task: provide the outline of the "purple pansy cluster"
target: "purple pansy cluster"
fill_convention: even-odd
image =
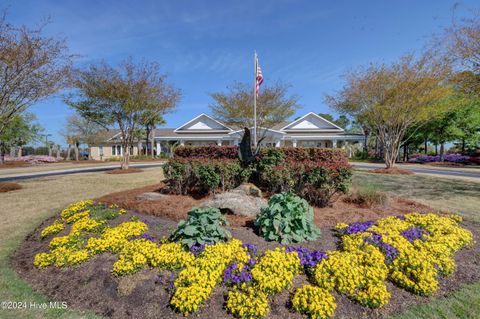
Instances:
[[[237,285],[243,282],[249,282],[252,280],[252,276],[250,272],[254,265],[256,261],[254,256],[257,252],[257,247],[253,244],[247,244],[249,243],[240,245],[243,247],[246,247],[250,258],[247,262],[242,268],[241,271],[238,271],[238,264],[235,262],[231,263],[224,271],[224,282],[227,284]]]
[[[373,221],[368,221],[364,222],[361,222],[353,223],[342,229],[338,232],[342,235],[350,235],[358,233],[367,231],[370,227],[374,225],[376,223]]]
[[[205,247],[208,244],[196,244],[190,247],[190,252],[196,256],[197,256],[204,251]]]
[[[391,245],[382,241],[382,235],[381,235],[377,233],[372,233],[372,235],[364,238],[364,242],[374,245],[380,249],[385,256],[385,261],[390,264],[391,264],[396,257],[398,257],[399,253],[397,249]]]
[[[297,248],[293,247],[287,247],[285,252],[293,252],[293,251],[297,252],[300,259],[301,265],[305,267],[315,267],[317,263],[321,261],[323,259],[327,259],[328,257],[326,253],[318,250],[310,251],[306,248],[300,247]]]
[[[141,239],[145,239],[151,241],[156,241],[157,239],[157,238],[147,233],[143,233],[143,234],[136,236],[131,237],[130,240]]]
[[[413,155],[409,160],[409,162],[425,163],[426,162],[439,162],[442,160],[441,159],[440,155],[430,156],[432,155]],[[469,160],[469,156],[465,156],[460,154],[448,154],[444,155],[444,162],[450,162],[459,163],[466,162]]]
[[[405,238],[410,242],[413,243],[413,241],[418,239],[424,241],[427,239],[423,236],[425,235],[429,235],[429,231],[425,231],[418,227],[414,226],[411,227],[401,232],[401,235]]]

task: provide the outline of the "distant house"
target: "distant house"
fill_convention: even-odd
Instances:
[[[310,112],[291,122],[279,124],[272,128],[259,128],[259,136],[265,136],[262,145],[272,147],[307,147],[330,148],[344,148],[348,145],[354,145],[359,149],[364,138],[362,134],[347,134],[342,128],[314,113]],[[169,153],[171,145],[238,145],[243,135],[243,128],[237,127],[230,127],[205,114],[201,114],[176,128],[164,128],[156,129],[154,138],[155,144],[154,152],[157,156],[162,153]],[[91,146],[91,155],[93,159],[102,160],[117,156],[122,156],[125,151],[121,145],[121,134],[117,131],[112,131],[112,136],[101,145]],[[146,147],[150,147],[150,143],[139,141],[131,147],[130,153],[134,156],[145,153]],[[349,153],[352,147],[348,147]]]

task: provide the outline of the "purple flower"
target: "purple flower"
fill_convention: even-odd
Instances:
[[[130,240],[131,241],[137,239],[145,239],[151,241],[156,241],[157,239],[157,238],[147,233],[143,233],[143,234],[136,236],[131,237]]]
[[[201,253],[202,253],[205,248],[206,244],[196,244],[190,247],[190,252],[197,256]]]
[[[395,217],[401,220],[405,220],[406,219],[405,216],[401,215],[398,215]]]
[[[226,284],[237,285],[243,282],[250,282],[253,278],[250,272],[251,269],[255,263],[255,259],[250,257],[250,260],[244,265],[240,271],[238,271],[238,264],[235,262],[231,263],[224,271],[224,281]]]
[[[249,243],[247,244],[242,244],[241,247],[246,247],[249,253],[251,254],[255,254],[257,252],[257,248],[255,244],[251,244]]]
[[[405,238],[411,243],[418,239],[419,240],[425,241],[427,239],[423,236],[425,235],[429,235],[429,232],[423,230],[418,227],[414,226],[411,227],[401,232],[401,235]]]
[[[363,222],[353,223],[346,227],[340,230],[339,233],[342,235],[348,234],[349,235],[364,232],[376,223],[373,221],[365,221],[367,222]]]
[[[287,247],[285,252],[293,252],[293,251],[297,252],[298,256],[299,256],[301,265],[305,267],[315,267],[317,263],[321,261],[323,259],[327,259],[328,257],[326,253],[321,251],[315,250],[310,252],[307,248],[299,247],[298,248],[292,247]]]
[[[396,257],[398,257],[399,253],[397,249],[391,245],[382,241],[382,235],[381,235],[377,233],[372,233],[372,235],[364,238],[364,242],[370,244],[371,244],[377,247],[381,250],[385,257],[385,261],[390,264],[391,264]]]

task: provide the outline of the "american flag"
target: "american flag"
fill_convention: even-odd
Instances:
[[[261,69],[258,60],[258,56],[256,59],[256,95],[258,98],[259,93],[259,90],[260,86],[263,82],[263,77]]]

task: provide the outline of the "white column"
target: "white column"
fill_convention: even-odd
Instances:
[[[221,140],[217,140],[216,144],[217,142],[217,146],[221,146],[222,145],[222,141]]]
[[[281,142],[282,141],[278,140],[275,145],[275,147],[278,147],[276,148],[281,147]]]
[[[337,148],[337,140],[333,140],[332,142],[333,148]]]
[[[297,147],[297,140],[294,140],[292,141],[293,147]]]
[[[184,140],[181,140],[180,142],[180,146],[184,146],[185,144]]]
[[[239,140],[238,139],[234,139],[233,142],[234,145],[239,145]]]
[[[160,142],[157,142],[156,145],[156,150],[157,156],[161,154],[161,150],[162,151]]]

